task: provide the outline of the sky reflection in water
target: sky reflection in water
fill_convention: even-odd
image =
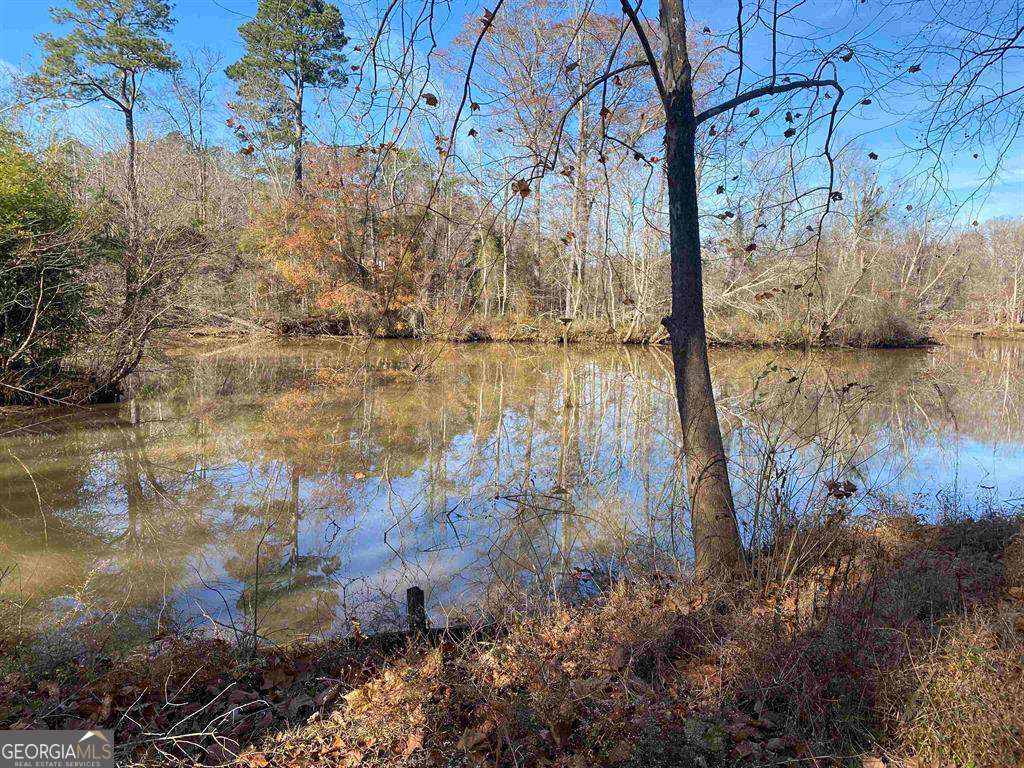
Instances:
[[[465,345],[445,348],[399,342],[317,342],[270,345],[237,344],[169,354],[140,387],[140,424],[132,425],[128,405],[19,413],[0,422],[0,568],[10,568],[0,585],[5,610],[34,627],[67,624],[100,612],[145,635],[177,620],[224,628],[253,626],[270,639],[348,631],[352,615],[371,628],[398,622],[406,586],[423,585],[436,622],[446,610],[486,597],[575,592],[583,576],[688,557],[689,545],[670,360],[664,350]],[[931,350],[797,353],[718,350],[713,355],[714,375],[745,538],[760,545],[777,525],[815,514],[863,514],[894,497],[910,498],[912,507],[932,516],[955,504],[973,509],[1016,503],[1024,486],[1023,345],[965,342]],[[858,491],[845,503],[828,497],[828,480],[851,480]]]

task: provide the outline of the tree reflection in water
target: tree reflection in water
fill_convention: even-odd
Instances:
[[[395,623],[406,586],[422,584],[436,613],[478,600],[580,595],[637,566],[674,570],[689,556],[687,516],[669,357],[661,349],[536,347],[489,345],[435,347],[403,342],[312,342],[275,345],[244,345],[171,355],[174,366],[140,384],[140,423],[130,423],[127,406],[23,412],[0,423],[0,566],[11,567],[1,586],[5,612],[30,625],[75,622],[98,611],[148,634],[179,620],[234,629],[274,640],[346,630],[354,616],[367,628]],[[972,507],[1015,498],[1024,482],[1021,345],[966,342],[929,350],[788,353],[718,350],[712,361],[747,546],[763,547],[812,518],[860,515],[897,496],[933,515],[953,500]]]

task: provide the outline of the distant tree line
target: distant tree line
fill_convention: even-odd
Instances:
[[[471,126],[446,136],[447,102],[439,80],[418,83],[414,107],[404,114],[379,87],[360,116],[350,109],[328,119],[348,131],[357,123],[405,119],[418,126],[401,141],[310,139],[309,106],[341,95],[356,100],[366,56],[349,40],[339,8],[321,0],[261,0],[255,17],[239,27],[245,53],[229,66],[207,51],[175,51],[167,40],[175,21],[165,0],[79,0],[52,13],[67,34],[39,36],[44,61],[14,100],[26,116],[36,102],[62,107],[99,103],[115,108],[123,123],[122,140],[102,149],[71,138],[27,139],[10,117],[0,150],[4,171],[1,294],[3,400],[61,399],[92,400],[116,397],[157,330],[210,325],[463,338],[529,339],[569,333],[628,341],[662,341],[671,298],[668,198],[656,84],[636,65],[642,44],[622,40],[614,16],[568,13],[547,0],[522,0],[504,7],[481,38],[475,18],[445,51],[443,77],[454,77],[474,54],[479,82],[463,107]],[[787,145],[765,145],[738,161],[722,148],[747,142],[744,125],[729,123],[695,139],[706,316],[711,343],[901,345],[918,341],[936,328],[957,325],[1015,330],[1024,320],[1024,225],[1018,219],[968,223],[906,193],[909,185],[883,177],[876,153],[857,145],[836,160],[827,216],[809,233],[807,204],[791,191],[800,175]],[[690,23],[695,108],[705,110],[726,66],[709,33]],[[226,127],[216,93],[223,74],[236,86]],[[800,124],[791,110],[785,124]]]

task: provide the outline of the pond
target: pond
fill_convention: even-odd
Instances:
[[[400,622],[406,587],[421,585],[435,622],[482,599],[516,600],[578,591],[638,565],[670,568],[688,557],[687,511],[670,361],[665,349],[484,345],[322,340],[304,342],[207,344],[157,353],[136,386],[134,404],[24,411],[0,418],[0,619],[31,628],[73,627],[99,616],[124,634],[145,636],[185,622],[227,634],[244,628],[272,641],[349,632],[352,617],[372,629]],[[826,515],[856,516],[894,507],[928,515],[1015,505],[1024,486],[1024,345],[965,341],[919,350],[790,352],[715,349],[712,364],[743,534],[749,546],[762,546],[779,527]],[[829,481],[850,483],[855,493],[844,500],[831,495]]]

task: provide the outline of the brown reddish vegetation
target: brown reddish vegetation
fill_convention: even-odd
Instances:
[[[331,336],[393,338],[417,338],[455,342],[483,342],[568,343],[590,345],[627,344],[643,345],[667,344],[668,338],[663,325],[652,320],[613,326],[602,320],[576,320],[567,324],[554,317],[514,315],[498,318],[475,314],[460,316],[431,313],[424,317],[425,323],[415,327],[397,313],[369,321],[347,315],[316,315],[267,321],[264,328],[281,335],[299,337]],[[813,328],[797,323],[790,324],[732,318],[711,317],[708,321],[709,346],[715,347],[768,348],[837,347],[864,348],[907,348],[931,345],[935,343],[922,329],[885,318],[824,337]],[[191,336],[224,336],[227,329],[198,327],[187,332]],[[251,333],[254,328],[238,327],[236,335]]]
[[[424,643],[393,634],[262,651],[251,660],[219,640],[163,639],[118,660],[102,659],[41,674],[8,673],[0,693],[4,727],[113,728],[125,763],[160,763],[312,766],[542,765],[561,766],[777,765],[797,760],[806,765],[1018,765],[1024,755],[1024,552],[1019,517],[991,516],[934,526],[904,517],[869,528],[827,532],[830,553],[785,582],[709,590],[658,575],[610,585],[598,601],[532,615],[501,615],[489,631],[466,637],[436,636]]]

